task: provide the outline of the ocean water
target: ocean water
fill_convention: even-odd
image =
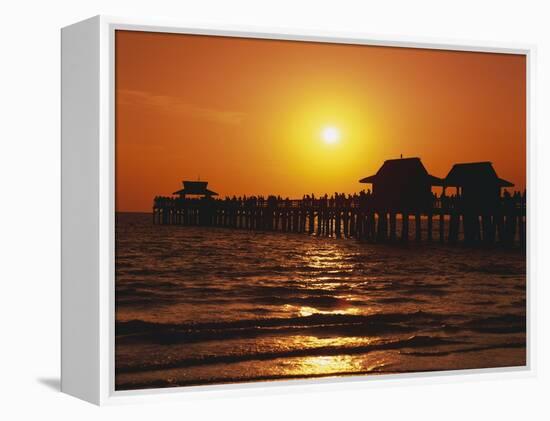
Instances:
[[[150,214],[116,214],[116,304],[115,385],[120,390],[329,376],[366,375],[495,367],[523,366],[526,362],[526,254],[520,250],[470,248],[411,243],[404,246],[359,243],[353,239],[318,238],[302,234],[254,232],[228,229],[153,225]]]

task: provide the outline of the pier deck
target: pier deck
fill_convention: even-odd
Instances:
[[[380,209],[373,200],[366,200],[362,198],[337,200],[324,198],[316,199],[288,200],[271,197],[267,199],[214,199],[210,198],[196,199],[164,197],[155,197],[153,209],[153,223],[165,225],[201,226],[225,227],[234,229],[289,232],[331,237],[348,237],[374,242],[436,241],[454,244],[461,242],[468,244],[482,243],[525,246],[526,237],[526,208],[524,200],[518,201],[505,197],[493,210],[466,209],[460,202],[452,197],[434,200],[431,207],[420,209]]]

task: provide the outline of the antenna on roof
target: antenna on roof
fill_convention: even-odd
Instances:
[[[404,158],[403,157],[403,154],[400,154],[400,159]]]

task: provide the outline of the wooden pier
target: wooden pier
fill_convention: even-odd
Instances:
[[[165,225],[220,227],[245,230],[274,231],[330,237],[345,237],[377,243],[405,243],[411,241],[422,241],[455,244],[501,244],[507,246],[526,246],[526,208],[524,199],[518,200],[511,197],[504,198],[489,212],[470,209],[462,204],[459,199],[451,197],[434,199],[431,206],[420,209],[387,209],[379,207],[374,199],[364,196],[293,200],[281,199],[271,196],[266,199],[214,199],[210,197],[196,199],[165,197],[155,197],[153,209],[153,223]]]

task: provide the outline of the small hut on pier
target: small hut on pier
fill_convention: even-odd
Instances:
[[[394,211],[421,211],[425,209],[431,209],[432,205],[432,195],[431,186],[443,186],[443,180],[428,173],[418,156],[413,158],[405,158],[386,160],[376,174],[362,179],[359,182],[372,184],[372,190],[374,201],[376,207]]]
[[[474,162],[472,163],[460,163],[453,166],[444,180],[444,187],[455,187],[465,209],[490,211],[499,205],[502,187],[513,187],[514,184],[503,179],[499,178],[491,162]]]
[[[207,190],[208,182],[204,181],[183,181],[183,189],[177,191],[172,194],[175,195],[179,195],[180,199],[191,198],[210,198],[219,194],[208,189]]]

